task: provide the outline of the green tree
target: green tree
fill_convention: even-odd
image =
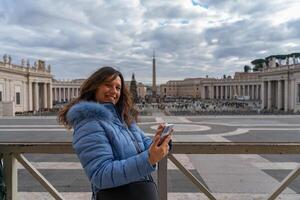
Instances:
[[[263,63],[267,63],[268,62],[264,59],[256,59],[250,62],[252,63],[250,64],[254,65],[253,70],[254,71],[262,71],[263,65]]]
[[[246,73],[250,71],[251,71],[251,67],[247,65],[245,65],[244,68],[244,72],[246,72]]]
[[[130,83],[130,92],[132,96],[134,102],[137,103],[139,99],[138,100],[137,88],[137,84],[135,79],[134,72],[132,75],[132,79]]]

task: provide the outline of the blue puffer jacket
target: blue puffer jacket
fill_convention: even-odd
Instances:
[[[102,189],[114,187],[133,182],[146,179],[144,178],[156,169],[151,165],[148,160],[149,156],[148,149],[152,141],[149,137],[146,137],[141,129],[134,123],[128,128],[125,123],[121,120],[115,107],[113,104],[109,103],[102,104],[90,102],[81,102],[71,107],[67,114],[67,119],[74,129],[73,142],[73,146],[85,172],[92,184],[94,192],[96,192]],[[136,143],[141,153],[137,154]]]

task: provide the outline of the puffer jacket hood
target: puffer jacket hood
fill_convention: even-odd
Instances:
[[[79,123],[84,120],[95,119],[110,121],[112,121],[122,123],[116,119],[120,119],[116,109],[114,105],[111,103],[104,103],[98,104],[100,103],[83,101],[79,103],[78,103],[71,107],[67,114],[67,120],[69,124],[73,127],[74,127]]]

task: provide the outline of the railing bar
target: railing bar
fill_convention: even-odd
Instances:
[[[60,200],[64,200],[63,196],[54,188],[51,184],[28,160],[21,154],[14,154],[15,158],[26,168],[37,181],[51,194],[55,199]]]
[[[282,181],[280,185],[268,198],[268,200],[273,200],[279,195],[280,195],[283,190],[296,178],[300,175],[300,165],[295,169]]]
[[[188,170],[171,154],[169,154],[168,157],[178,168],[183,174],[193,182],[198,189],[202,192],[211,200],[216,200],[216,199],[213,195],[198,179]]]

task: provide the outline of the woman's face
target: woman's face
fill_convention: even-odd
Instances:
[[[121,89],[122,85],[121,84],[121,79],[118,75],[114,80],[109,81],[106,81],[99,86],[96,91],[96,101],[102,103],[104,103],[109,102],[114,104],[115,105],[118,101],[120,97]],[[112,79],[110,78],[108,78],[108,80]]]

